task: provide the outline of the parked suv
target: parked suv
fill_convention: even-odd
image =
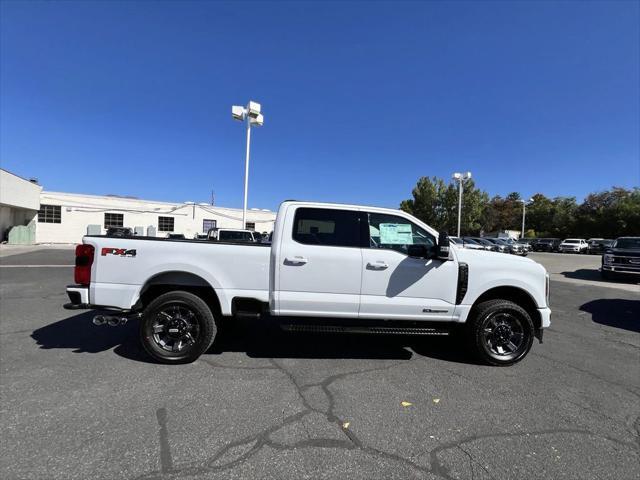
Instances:
[[[607,249],[602,257],[602,261],[601,274],[603,278],[610,279],[616,276],[634,277],[640,280],[640,237],[620,237],[614,241],[612,245]]]
[[[612,244],[614,240],[608,239],[593,239],[588,242],[588,254],[601,254],[605,252]]]
[[[585,239],[579,239],[571,238],[569,239],[565,239],[558,247],[558,251],[562,253],[588,253],[588,245]]]
[[[537,252],[553,252],[558,251],[558,248],[561,242],[560,239],[554,238],[541,238],[536,241],[533,245],[533,250]]]

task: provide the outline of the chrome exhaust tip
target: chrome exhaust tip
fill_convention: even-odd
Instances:
[[[102,315],[97,315],[95,316],[94,316],[92,321],[94,325],[100,326],[105,324],[107,322],[106,318]]]

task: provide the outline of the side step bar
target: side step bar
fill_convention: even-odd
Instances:
[[[444,336],[448,336],[451,330],[428,327],[403,327],[381,326],[349,326],[327,325],[293,324],[280,324],[281,328],[286,331],[293,332],[326,333],[347,333],[370,334],[395,335],[421,335]]]

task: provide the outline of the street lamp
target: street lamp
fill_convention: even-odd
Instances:
[[[246,122],[247,130],[245,166],[244,191],[244,200],[243,207],[242,228],[246,229],[246,218],[248,191],[249,162],[250,152],[250,135],[252,126],[262,126],[264,121],[263,115],[261,113],[261,106],[258,102],[250,101],[246,107],[240,106],[232,106],[232,115],[235,120]]]
[[[529,202],[530,203],[534,201],[533,197],[528,200],[519,200],[521,201],[523,205],[522,224],[521,239],[524,239],[525,226],[526,206]]]
[[[472,175],[471,172],[459,173],[457,172],[452,175],[452,179],[458,182],[459,186],[459,193],[458,212],[457,235],[460,238],[461,222],[461,211],[462,203],[463,181],[471,179]]]

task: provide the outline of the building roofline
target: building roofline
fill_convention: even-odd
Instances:
[[[4,172],[22,180],[31,184],[40,187],[42,190],[42,185],[33,182],[29,179],[23,177],[10,171],[0,167],[0,170]]]
[[[137,198],[129,198],[116,195],[101,195],[78,193],[42,190],[40,195],[54,195],[74,197],[81,197],[104,201],[115,200],[122,202],[155,204],[160,205],[164,205],[174,207],[178,206],[183,207],[191,206],[193,204],[182,202],[170,202]],[[236,212],[242,212],[242,209],[207,204],[202,206],[214,209],[218,209]],[[246,211],[250,212],[275,213],[273,210],[253,209],[249,209]],[[195,206],[200,206],[197,202]]]

